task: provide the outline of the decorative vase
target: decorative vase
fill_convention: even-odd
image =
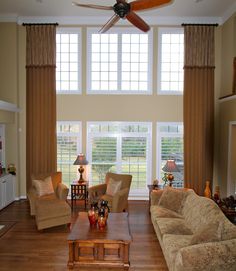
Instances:
[[[206,184],[204,192],[204,196],[208,198],[211,198],[210,181],[206,181]]]
[[[100,208],[99,210],[98,217],[98,225],[99,229],[102,229],[106,227],[106,223],[107,219],[105,215],[105,210],[104,208]]]
[[[100,208],[103,208],[105,210],[105,214],[106,220],[108,218],[108,214],[110,211],[108,204],[108,201],[104,200],[102,200],[100,204]]]
[[[88,218],[91,226],[95,226],[97,224],[98,218],[98,203],[94,202],[93,204],[92,202],[90,209],[88,211]]]

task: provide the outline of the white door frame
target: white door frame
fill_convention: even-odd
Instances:
[[[234,195],[235,193],[235,188],[232,183],[231,172],[231,165],[232,147],[232,130],[235,125],[236,128],[236,121],[230,121],[229,124],[229,135],[228,140],[229,138],[228,145],[228,154],[227,177],[227,196]]]

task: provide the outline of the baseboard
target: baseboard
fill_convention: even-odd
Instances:
[[[15,201],[22,200],[23,199],[27,199],[27,196],[21,196],[19,197],[15,197]]]

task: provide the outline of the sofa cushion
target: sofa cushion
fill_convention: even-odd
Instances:
[[[220,241],[221,239],[221,228],[218,221],[214,223],[211,223],[207,225],[204,225],[197,230],[193,235],[190,241],[191,246],[192,245],[202,243],[213,242]]]
[[[165,251],[164,250],[166,258],[167,256],[167,261],[169,269],[170,270],[174,270],[172,265],[174,265],[177,253],[181,248],[189,246],[190,241],[192,237],[191,235],[179,235],[169,234],[165,234],[163,237],[163,248]]]
[[[222,212],[222,214],[223,216],[221,220],[220,219],[220,224],[219,228],[220,226],[221,236],[222,240],[225,240],[236,239],[236,225],[232,224],[225,216]]]
[[[203,225],[201,226],[207,225],[211,223],[218,222],[222,217],[223,213],[214,201],[208,198],[198,196],[197,194],[193,193],[192,193],[187,196],[183,206],[182,213],[186,221],[186,224],[190,227],[193,232],[197,232],[199,228],[199,225]]]
[[[159,206],[152,206],[151,205],[150,210],[153,216],[155,216],[161,218],[161,217],[164,218],[183,218],[183,216],[178,213],[163,207]]]
[[[185,223],[184,219],[178,218],[172,219],[174,218],[156,218],[155,222],[157,224],[162,237],[163,237],[164,234],[168,234],[185,235],[191,235],[193,234],[191,230]]]
[[[44,180],[33,180],[32,182],[34,187],[35,187],[37,195],[40,196],[51,194],[54,194],[54,190],[53,188],[51,176],[46,177]]]
[[[168,187],[166,188],[165,188],[161,196],[159,201],[159,205],[163,207],[179,213],[181,212],[182,208],[183,201],[186,194],[186,191],[184,190]]]

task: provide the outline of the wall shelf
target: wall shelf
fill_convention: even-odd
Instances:
[[[14,112],[19,112],[20,110],[15,104],[6,102],[1,100],[0,101],[0,110],[2,110]]]
[[[236,94],[234,93],[232,94],[231,94],[224,96],[220,97],[219,100],[221,102],[228,101],[236,99]]]

